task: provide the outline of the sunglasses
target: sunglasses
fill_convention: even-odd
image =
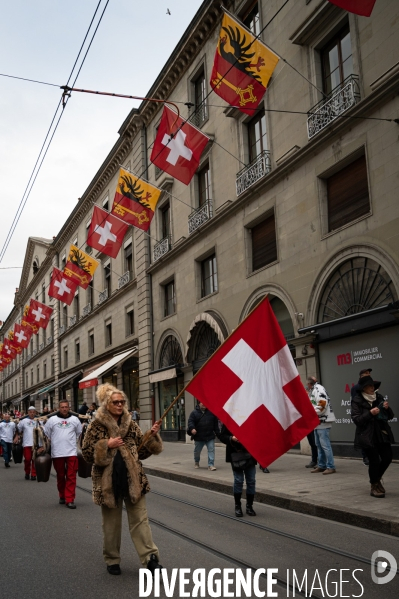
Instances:
[[[116,406],[119,405],[123,405],[121,406],[125,405],[126,401],[127,400],[114,400],[116,401],[112,401],[111,403]]]

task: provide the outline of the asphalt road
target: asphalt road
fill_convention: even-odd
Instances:
[[[389,551],[399,563],[399,539],[373,532],[287,511],[262,504],[255,504],[256,518],[235,519],[233,497],[149,476],[153,492],[148,495],[147,503],[154,539],[160,550],[161,560],[170,579],[173,567],[191,569],[185,575],[190,581],[184,589],[188,594],[193,587],[191,576],[192,570],[205,569],[204,577],[214,568],[226,569],[273,568],[278,571],[272,575],[281,582],[271,588],[280,597],[294,596],[292,589],[285,586],[288,574],[291,584],[294,571],[298,582],[295,597],[306,572],[308,597],[313,583],[313,597],[328,597],[360,596],[366,599],[396,599],[399,593],[399,576],[384,586],[371,582],[370,557],[375,550]],[[59,599],[70,598],[83,599],[139,597],[139,561],[127,531],[126,516],[122,544],[122,577],[109,576],[102,558],[101,510],[93,504],[90,493],[91,479],[79,479],[75,512],[59,505],[54,477],[47,483],[25,481],[22,465],[12,465],[7,471],[0,462],[0,535],[2,550],[0,566],[0,599]],[[266,576],[259,578],[259,590],[268,593]],[[237,596],[233,584],[225,588],[234,594],[224,596]],[[213,585],[202,596],[212,597]],[[179,597],[178,578],[176,591],[168,596]],[[166,597],[165,589],[161,586],[159,597]]]

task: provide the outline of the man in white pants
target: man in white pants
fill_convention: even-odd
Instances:
[[[35,427],[40,425],[35,421],[36,411],[35,405],[28,408],[28,415],[20,421],[17,426],[18,432],[22,433],[23,437],[22,440],[24,460],[25,479],[36,481],[36,473],[34,461],[32,458],[33,450],[33,431]]]
[[[44,432],[51,442],[51,455],[53,460],[53,464],[57,474],[57,486],[59,494],[59,503],[64,504],[71,509],[77,509],[74,502],[76,487],[76,479],[78,467],[77,448],[77,440],[82,431],[82,426],[78,418],[70,413],[70,409],[68,400],[61,400],[59,403],[59,410],[52,416],[47,421],[44,428]]]

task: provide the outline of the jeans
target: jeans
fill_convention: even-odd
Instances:
[[[311,431],[307,436],[308,441],[311,448],[311,458],[312,462],[317,463],[318,452],[317,451],[317,446],[315,440],[315,436],[314,432],[316,431]]]
[[[12,443],[9,443],[3,440],[1,440],[1,444],[3,449],[3,458],[5,463],[8,464],[10,461],[12,454]]]
[[[330,441],[330,428],[325,428],[323,429],[315,429],[314,433],[315,435],[315,441],[317,446],[318,452],[318,467],[324,469],[335,469],[333,453]]]
[[[375,484],[380,481],[384,473],[392,461],[392,449],[390,444],[386,443],[376,443],[374,447],[366,448],[365,453],[369,460],[369,475],[371,484]]]
[[[208,454],[208,466],[214,466],[215,452],[215,443],[214,439],[207,441],[194,441],[194,459],[195,463],[200,463],[200,455],[202,450],[205,445],[207,446]]]
[[[233,490],[233,494],[240,494],[242,493],[244,478],[245,477],[247,489],[246,490],[247,495],[255,495],[255,488],[256,466],[250,466],[244,470],[233,470],[234,481]]]

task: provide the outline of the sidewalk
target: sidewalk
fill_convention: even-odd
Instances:
[[[392,535],[399,536],[399,463],[392,463],[384,477],[384,483],[387,493],[385,499],[377,499],[370,496],[370,486],[368,476],[368,468],[364,466],[362,460],[335,458],[337,473],[332,475],[312,474],[305,467],[310,458],[299,453],[289,452],[277,460],[269,467],[271,474],[265,474],[257,468],[256,484],[257,488],[256,501],[263,503]],[[152,456],[144,462],[145,472],[152,475],[232,495],[232,475],[231,466],[225,462],[225,447],[217,444],[215,464],[217,470],[213,472],[207,470],[207,452],[205,447],[201,455],[201,466],[199,470],[194,470],[193,447],[191,443],[172,443],[164,442],[164,452],[158,456]]]

